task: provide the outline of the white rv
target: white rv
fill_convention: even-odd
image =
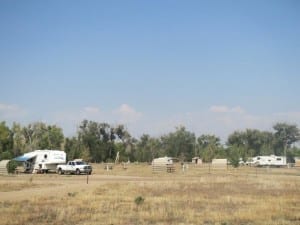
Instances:
[[[282,156],[279,156],[271,155],[269,156],[259,156],[253,157],[250,163],[251,165],[258,166],[270,166],[279,167],[286,166],[287,164],[286,157]]]
[[[36,150],[31,152],[25,153],[25,154],[14,159],[16,161],[23,162],[24,170],[24,172],[31,173],[42,173],[46,172],[46,173],[50,170],[51,170],[55,171],[58,164],[61,164],[66,163],[66,154],[64,151],[56,150]]]

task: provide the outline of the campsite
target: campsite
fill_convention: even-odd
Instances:
[[[190,0],[186,1],[156,0],[116,0],[112,1],[96,0],[0,0],[0,221],[0,225],[300,225],[300,105],[297,99],[300,94],[300,0]]]
[[[121,164],[113,165],[112,170],[105,170],[105,164],[93,164],[93,175],[59,175],[55,173],[41,174],[20,174],[0,177],[0,225],[35,224],[96,224],[207,224],[216,225],[243,224],[247,225],[266,224],[272,225],[279,224],[291,225],[300,223],[299,199],[300,191],[300,168],[265,168],[244,166],[237,168],[218,166],[211,166],[210,171],[207,164],[198,165],[190,164],[184,171],[181,164],[175,162],[175,171],[171,173],[165,172],[153,173],[152,166],[146,163],[130,163],[126,168]]]

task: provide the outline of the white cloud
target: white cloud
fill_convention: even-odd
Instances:
[[[219,136],[225,144],[225,142],[230,134],[237,130],[254,129],[265,131],[273,131],[272,126],[278,122],[284,122],[296,124],[300,127],[300,112],[296,112],[276,113],[268,115],[258,114],[251,114],[246,112],[240,107],[234,107],[230,108],[225,106],[211,107],[206,110],[196,112],[180,113],[167,116],[169,117],[155,119],[151,118],[147,118],[147,121],[143,120],[139,122],[143,123],[144,133],[148,133],[151,135],[158,136],[169,132],[173,132],[177,126],[181,125],[185,126],[187,130],[194,132],[198,136],[202,134],[213,134]],[[213,111],[219,113],[210,113]]]
[[[236,106],[231,108],[227,106],[219,105],[214,105],[210,107],[210,111],[214,113],[244,113],[245,111],[240,106]]]
[[[119,122],[124,123],[132,123],[137,121],[142,118],[142,113],[137,111],[133,108],[127,104],[123,104],[116,110],[114,110],[114,114],[118,117]]]
[[[125,125],[133,136],[138,137],[145,133],[152,135],[157,137],[174,131],[176,127],[181,125],[185,126],[187,130],[194,132],[198,136],[202,134],[214,134],[220,137],[225,142],[230,134],[236,130],[255,129],[272,131],[273,125],[278,122],[284,122],[296,124],[300,127],[300,112],[279,112],[266,115],[246,112],[241,106],[230,107],[223,105],[215,105],[204,110],[193,112],[188,112],[174,113],[166,115],[159,114],[145,114],[140,112],[133,107],[125,103],[120,105],[117,109],[104,110],[96,105],[92,105],[76,109],[60,110],[53,112],[44,112],[42,116],[35,111],[28,111],[22,108],[17,105],[0,103],[0,120],[6,121],[11,124],[14,121],[24,124],[34,121],[43,121],[50,124],[56,124],[64,129],[65,136],[75,135],[77,128],[84,119],[100,122],[106,122],[110,124],[116,124],[120,123]]]
[[[84,110],[86,113],[99,113],[100,111],[100,109],[96,107],[88,106],[89,107],[85,107]]]
[[[23,109],[17,105],[11,104],[6,104],[0,103],[0,118],[3,120],[16,120],[16,121],[22,118],[26,115],[26,111],[27,110]]]
[[[210,109],[211,112],[218,113],[225,113],[230,111],[230,109],[226,106],[211,106]]]
[[[236,106],[236,107],[231,108],[231,112],[236,113],[244,113],[245,112],[244,109],[243,110],[240,106]]]
[[[50,123],[54,123],[60,125],[64,131],[67,136],[74,135],[77,129],[77,128],[84,119],[90,120],[98,122],[105,122],[111,124],[121,123],[129,127],[133,128],[132,125],[142,117],[142,113],[138,112],[132,107],[127,104],[122,104],[115,110],[111,110],[105,111],[96,106],[87,106],[83,108],[64,111],[60,111],[55,113],[53,113],[47,116],[47,121]],[[137,124],[132,131],[133,130],[138,128]]]

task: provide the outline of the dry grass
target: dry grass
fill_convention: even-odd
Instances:
[[[237,170],[222,168],[215,168],[208,173],[207,167],[191,167],[184,174],[178,166],[176,174],[152,174],[151,169],[148,165],[132,165],[125,170],[120,166],[115,168],[111,171],[105,171],[102,165],[94,165],[96,175],[91,175],[89,185],[83,183],[85,176],[71,176],[41,175],[35,177],[32,183],[53,183],[55,178],[58,185],[55,190],[59,192],[54,196],[37,196],[33,193],[31,198],[24,200],[13,199],[1,201],[1,195],[7,193],[0,190],[0,225],[41,224],[84,224],[88,225],[105,224],[139,224],[187,224],[226,225],[233,224],[256,225],[260,224],[277,225],[289,225],[300,224],[300,170],[274,169],[268,169],[241,168]],[[135,200],[140,196],[145,200],[138,204]],[[47,176],[53,177],[47,181]],[[20,179],[29,179],[25,176]]]

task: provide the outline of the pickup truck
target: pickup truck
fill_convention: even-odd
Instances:
[[[92,167],[85,162],[83,161],[78,161],[74,160],[76,161],[70,161],[65,165],[58,165],[56,169],[57,173],[61,175],[66,173],[80,175],[81,173],[90,174],[92,173]]]

